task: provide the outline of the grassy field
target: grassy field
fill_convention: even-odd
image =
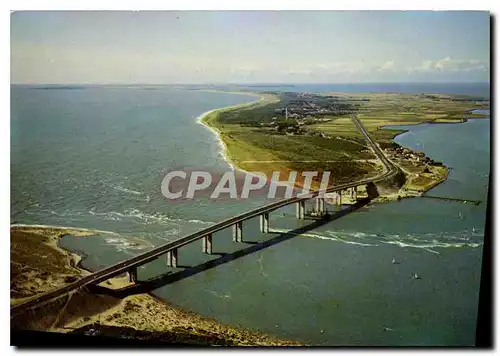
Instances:
[[[422,94],[347,94],[331,93],[359,105],[357,115],[369,132],[380,143],[385,143],[403,131],[382,129],[381,127],[389,125],[410,125],[424,123],[460,123],[469,118],[483,118],[488,116],[480,114],[470,114],[473,109],[489,109],[489,103],[477,103],[465,97],[436,94],[432,95]],[[330,121],[311,125],[315,130],[347,136],[361,137],[359,133],[352,130],[348,117],[327,117]]]
[[[363,141],[350,141],[343,139],[303,136],[278,135],[269,128],[255,125],[256,120],[266,122],[271,121],[277,100],[269,96],[267,100],[268,104],[260,103],[243,107],[215,110],[209,114],[203,119],[204,123],[216,129],[225,145],[227,150],[227,156],[236,166],[247,171],[257,171],[262,172],[269,176],[275,171],[283,172],[281,176],[287,177],[290,171],[331,171],[332,184],[337,183],[354,177],[358,178],[367,176],[375,170],[376,166],[372,162],[366,161],[375,158]],[[351,130],[355,129],[353,123]]]

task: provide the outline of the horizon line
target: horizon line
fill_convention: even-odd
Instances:
[[[137,82],[129,83],[125,82],[111,83],[82,83],[78,82],[60,83],[10,83],[10,85],[89,85],[140,85],[163,86],[186,85],[198,85],[202,86],[213,85],[237,85],[246,86],[250,85],[255,86],[263,85],[268,86],[283,86],[306,85],[337,85],[381,84],[491,84],[491,81],[444,81],[440,82],[424,81],[410,81],[406,82],[247,82],[249,83],[241,82],[224,82],[202,83],[159,83]]]

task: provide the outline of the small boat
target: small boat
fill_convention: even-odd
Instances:
[[[414,279],[421,279],[421,277],[416,273],[414,273],[413,278]]]
[[[464,219],[464,217],[460,211],[459,213],[459,217],[460,219]]]
[[[392,260],[392,264],[399,264],[399,263],[394,257]]]
[[[478,232],[477,231],[474,226],[472,229],[473,234],[474,233]]]

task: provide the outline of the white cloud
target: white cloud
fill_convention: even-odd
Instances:
[[[446,57],[441,59],[435,60],[427,60],[423,61],[420,65],[410,70],[410,71],[423,72],[460,72],[483,71],[489,71],[489,61],[472,60],[468,60],[454,59],[450,57]]]
[[[381,65],[378,69],[378,71],[394,71],[395,69],[395,62],[392,60],[388,61],[387,61]]]
[[[294,75],[325,75],[348,74],[362,73],[370,70],[370,67],[367,66],[364,61],[353,61],[349,62],[335,62],[317,63],[305,66],[300,66],[285,68],[280,70],[281,74]]]

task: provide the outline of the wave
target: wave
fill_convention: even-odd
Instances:
[[[72,230],[80,232],[88,232],[93,234],[96,236],[101,236],[107,244],[115,246],[117,251],[136,250],[143,250],[152,248],[155,246],[146,239],[138,237],[121,235],[115,232],[104,230],[74,227],[54,225],[34,224],[10,224],[11,227],[44,229],[61,230]]]
[[[98,212],[94,207],[88,211],[70,211],[72,210],[57,211],[45,209],[39,209],[32,211],[28,210],[24,210],[25,214],[44,217],[48,215],[53,219],[69,221],[73,220],[80,221],[90,215],[91,216],[98,217],[110,221],[132,221],[144,225],[152,225],[157,224],[167,226],[189,224],[212,225],[214,222],[200,220],[198,219],[189,219],[175,218],[158,213],[149,214],[141,211],[138,209],[126,209],[122,212],[112,211],[105,212],[107,211]],[[71,219],[71,217],[76,217],[75,219]]]
[[[69,230],[82,231],[89,232],[97,234],[101,234],[118,235],[117,233],[110,231],[96,229],[92,229],[86,228],[65,226],[55,225],[33,224],[20,224],[16,223],[9,226],[13,227],[32,228],[52,229]]]
[[[117,235],[119,236],[107,237],[104,239],[106,243],[113,246],[120,252],[131,250],[143,250],[150,249],[156,247],[152,243],[144,239],[136,237],[123,236]]]
[[[121,186],[118,186],[110,185],[110,187],[118,191],[124,192],[136,195],[141,195],[144,193],[130,189],[125,188]]]
[[[478,230],[471,232],[467,230],[462,231],[455,234],[451,233],[436,233],[414,234],[398,235],[400,234],[379,234],[360,232],[339,231],[328,230],[317,233],[313,232],[310,233],[298,234],[298,236],[328,240],[365,247],[374,247],[384,245],[395,245],[404,248],[419,248],[435,254],[440,254],[436,249],[443,248],[465,248],[463,247],[476,248],[483,245],[482,240],[483,234]],[[290,233],[294,230],[280,229],[273,229],[273,231],[284,233]]]
[[[215,109],[203,113],[196,118],[196,122],[211,131],[215,135],[217,139],[217,143],[219,147],[219,154],[222,158],[228,165],[233,171],[238,169],[232,162],[229,158],[227,154],[227,147],[221,137],[219,130],[216,129],[205,123],[203,120],[205,117],[218,110],[219,109]]]
[[[173,223],[188,223],[205,224],[209,225],[215,223],[194,219],[187,220],[178,218],[173,218],[169,216],[158,213],[149,214],[141,211],[138,209],[127,209],[122,213],[113,211],[109,212],[96,212],[93,208],[88,213],[94,216],[101,216],[108,220],[122,220],[123,218],[128,219],[133,219],[138,220],[144,224],[147,225],[153,224],[170,225]]]
[[[149,203],[151,199],[149,195],[142,192],[127,188],[126,188],[121,185],[117,185],[106,183],[104,183],[104,185],[113,189],[114,190],[125,193],[129,193],[124,195],[121,197],[130,200],[137,200],[147,202]]]

